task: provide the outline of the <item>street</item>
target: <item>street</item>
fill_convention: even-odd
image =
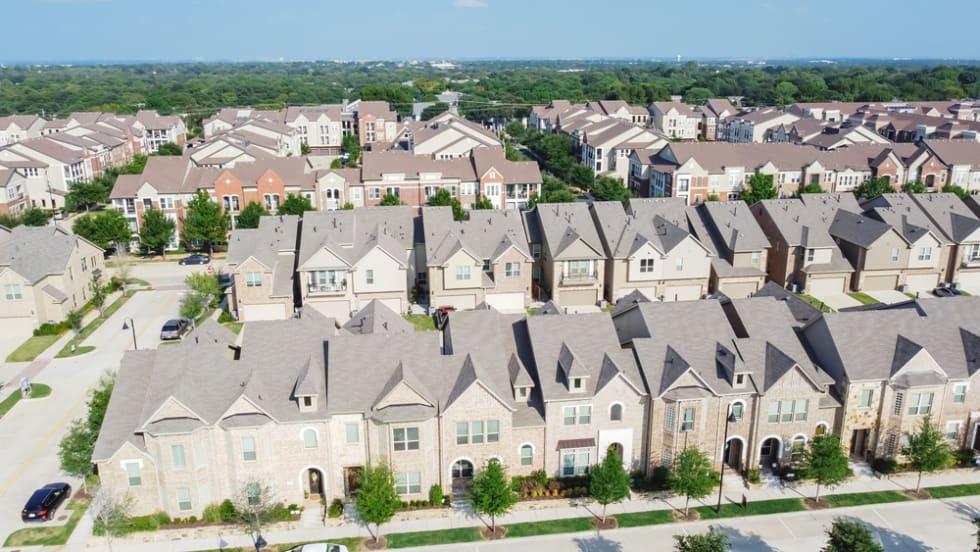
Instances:
[[[207,271],[207,265],[180,265],[175,261],[159,262],[133,262],[131,270],[131,277],[145,280],[157,289],[179,289],[184,288],[184,278],[191,273]],[[211,265],[215,273],[220,272],[224,264],[224,259],[214,259]]]

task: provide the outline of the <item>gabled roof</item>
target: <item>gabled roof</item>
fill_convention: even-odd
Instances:
[[[876,241],[893,230],[891,225],[863,215],[841,210],[835,215],[829,230],[830,234],[835,237],[866,249],[871,247]]]
[[[414,331],[414,326],[380,300],[371,300],[362,308],[352,315],[351,319],[342,328],[352,334],[379,334],[410,333]]]
[[[375,248],[379,248],[401,264],[407,263],[407,252],[414,247],[414,236],[413,209],[408,206],[356,208],[352,210],[320,211],[307,212],[304,216],[298,264],[301,270],[315,254],[325,248],[343,260],[350,266],[354,266],[362,257]]]
[[[237,229],[232,232],[229,240],[227,264],[237,267],[250,258],[262,264],[273,276],[271,296],[287,296],[292,294],[293,286],[295,255],[297,245],[299,217],[295,215],[262,216],[257,229]]]
[[[690,237],[704,247],[689,231],[685,213],[685,201],[681,198],[653,198],[649,199],[631,199],[629,205],[625,210],[620,202],[593,202],[592,211],[608,255],[613,258],[626,258],[632,256],[645,244],[649,244],[662,254],[667,254],[686,239]]]
[[[79,244],[84,242],[101,251],[101,249],[80,237],[76,236],[59,226],[34,227],[22,225],[11,229],[0,226],[0,267],[6,266],[33,284],[50,274],[60,274],[64,273],[72,253]]]
[[[572,203],[538,204],[533,211],[539,225],[539,229],[544,239],[544,245],[548,250],[552,259],[560,256],[569,246],[580,241],[595,252],[594,259],[604,258],[602,243],[587,205],[583,203]],[[529,214],[528,221],[533,220]]]
[[[477,260],[489,259],[495,260],[507,250],[514,248],[527,258],[531,258],[527,239],[519,212],[513,209],[495,210],[470,210],[468,220],[454,222],[451,207],[431,207],[427,206],[422,208],[422,220],[426,253],[426,262],[428,266],[443,266],[457,251],[464,250]]]
[[[927,194],[914,194],[910,196],[912,201],[922,210],[939,231],[955,244],[961,244],[969,238],[977,235],[977,231],[980,230],[980,220],[957,195],[950,193],[929,193]]]

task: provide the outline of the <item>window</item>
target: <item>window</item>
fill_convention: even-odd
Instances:
[[[745,374],[740,373],[735,375],[735,386],[740,387],[740,386],[744,386]]]
[[[192,509],[192,505],[191,498],[190,489],[186,487],[178,487],[177,490],[177,497],[178,509],[181,511],[188,511]]]
[[[138,462],[126,462],[125,465],[128,481],[129,486],[140,486],[142,482],[141,477],[140,467]]]
[[[809,262],[813,262],[815,259],[815,250],[813,249],[807,249],[806,252],[806,261]]]
[[[895,454],[896,451],[897,439],[896,435],[893,433],[889,433],[886,442],[885,450],[886,454],[890,456]]]
[[[950,440],[956,440],[958,437],[961,423],[956,421],[946,423],[946,438]]]
[[[174,469],[183,469],[186,467],[185,456],[185,451],[183,445],[171,445],[171,451],[172,461]]]
[[[468,265],[456,266],[456,274],[455,276],[457,281],[466,281],[470,280],[471,274],[471,267]]]
[[[243,437],[241,440],[243,455],[243,460],[247,462],[256,461],[257,457],[255,439],[252,437]]]
[[[469,422],[457,422],[456,427],[456,440],[458,445],[463,445],[468,444],[469,440]]]
[[[516,277],[520,276],[520,263],[516,262],[506,262],[505,265],[505,277]]]
[[[964,382],[959,384],[955,384],[953,388],[953,403],[961,404],[965,402],[965,398],[968,387]]]
[[[976,260],[980,257],[980,243],[973,243],[964,245],[964,250],[963,261],[968,262]]]
[[[14,300],[22,300],[22,290],[20,284],[9,284],[4,286],[5,299],[9,301]]]
[[[587,474],[591,465],[590,458],[590,449],[586,448],[568,449],[562,451],[562,476],[566,477]]]
[[[573,378],[572,381],[572,388],[575,390],[581,390],[583,385],[582,378]]]
[[[262,283],[262,272],[246,272],[246,287],[261,287]]]
[[[535,259],[539,259],[541,255],[541,245],[539,244],[533,244],[531,245],[532,257]]]
[[[246,497],[248,505],[259,505],[261,502],[261,497],[262,491],[259,483],[255,482],[250,482],[246,484]]]
[[[308,396],[304,396],[303,399],[303,406],[306,407],[312,407],[313,405],[312,397]]]
[[[932,247],[921,247],[918,252],[918,261],[930,261],[932,258]]]
[[[794,402],[793,400],[784,400],[780,402],[780,421],[783,423],[792,422],[793,418]]]
[[[401,472],[395,474],[395,488],[397,493],[401,495],[410,494],[419,494],[421,491],[421,476],[420,472]]]
[[[530,445],[523,445],[520,449],[520,464],[523,466],[529,466],[533,464],[533,447]]]
[[[572,277],[588,277],[591,273],[591,261],[587,260],[573,260],[566,263],[567,274]]]
[[[670,432],[674,431],[675,424],[676,408],[673,406],[668,406],[665,412],[665,430]]]
[[[381,195],[381,189],[378,187],[369,187],[368,190],[368,199],[380,199]]]
[[[617,403],[610,406],[610,421],[621,421],[623,414],[623,406]]]
[[[475,195],[475,183],[469,182],[465,182],[460,184],[460,195]]]
[[[386,193],[387,195],[391,195],[397,198],[400,198],[400,188],[398,187],[387,187],[386,189]]]
[[[679,271],[683,271],[684,261],[683,257],[678,257],[676,260],[676,270]]]
[[[583,425],[591,423],[591,405],[581,405],[576,407],[577,406],[564,407],[563,412],[563,417],[564,425]]]
[[[897,247],[895,247],[891,249],[891,262],[895,262],[899,261],[900,255],[900,249]]]
[[[693,430],[694,427],[695,409],[696,408],[690,407],[683,409],[681,427],[680,432],[689,432]]]
[[[895,403],[893,411],[893,415],[901,415],[904,393],[898,392],[895,396]]]
[[[365,275],[367,284],[374,284],[374,270],[372,269],[367,269]]]
[[[83,272],[87,271],[88,267],[87,260],[83,257],[80,259],[81,263],[81,268]]]
[[[359,428],[360,427],[358,423],[345,423],[345,430],[346,442],[348,445],[355,444],[360,443]]]
[[[751,252],[751,264],[754,266],[759,266],[761,262],[761,252],[759,251],[755,251]]]
[[[931,406],[933,399],[933,393],[913,393],[910,397],[908,412],[909,415],[922,415],[929,414],[931,410]]]
[[[417,427],[410,427],[408,428],[399,428],[393,430],[393,447],[395,451],[418,450],[419,448],[419,431]]]
[[[801,435],[796,435],[791,442],[791,460],[794,462],[798,462],[802,460],[806,442],[805,436]]]
[[[317,434],[315,430],[311,428],[304,429],[303,436],[304,448],[308,449],[312,449],[317,448],[318,444],[318,439]]]
[[[486,443],[492,443],[499,442],[499,420],[488,420],[486,423]]]
[[[862,390],[861,394],[860,403],[860,407],[866,408],[871,407],[873,398],[873,390]]]
[[[664,450],[662,454],[661,461],[661,465],[666,468],[672,467],[672,452],[669,450]]]
[[[649,273],[653,272],[654,268],[654,259],[640,259],[640,273]]]
[[[475,421],[471,423],[471,442],[474,444],[482,444],[484,441],[484,421]]]
[[[768,409],[768,423],[787,423],[795,421],[805,421],[807,416],[808,401],[799,399],[794,400],[770,401]]]
[[[734,417],[735,421],[741,421],[744,415],[744,403],[740,402],[733,402],[730,407],[730,414]]]
[[[796,400],[794,407],[794,417],[795,421],[805,421],[807,416],[807,412],[808,400]]]

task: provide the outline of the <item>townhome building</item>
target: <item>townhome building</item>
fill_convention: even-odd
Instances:
[[[381,101],[362,101],[357,104],[355,122],[361,145],[364,149],[373,151],[386,148],[395,141],[398,133],[398,118],[397,113],[391,110],[387,102]]]
[[[300,298],[305,311],[315,310],[342,323],[375,298],[399,314],[406,312],[409,306],[409,290],[416,286],[415,227],[413,210],[407,206],[361,208],[349,210],[310,212],[304,214],[297,263]]]
[[[423,255],[417,255],[419,294],[427,292],[429,306],[451,306],[459,310],[472,309],[483,303],[502,312],[523,312],[532,299],[531,283],[533,262],[521,216],[517,210],[510,209],[469,211],[467,220],[454,221],[451,207],[424,207],[422,211],[422,227],[424,244]]]
[[[468,121],[452,112],[448,111],[427,121],[404,122],[391,147],[412,152],[416,155],[428,156],[434,159],[449,159],[467,157],[474,148],[503,148],[504,144],[496,135],[479,124]]]
[[[654,102],[648,107],[652,115],[654,126],[671,139],[696,140],[701,130],[702,116],[692,106],[679,102]]]
[[[834,380],[811,361],[793,329],[794,319],[786,303],[769,297],[720,301],[712,300],[684,304],[640,301],[614,310],[613,319],[620,341],[630,346],[650,387],[649,446],[648,465],[669,467],[684,448],[696,448],[706,453],[719,468],[723,463],[739,472],[757,468],[766,473],[779,471],[780,466],[800,460],[807,444],[813,437],[834,431],[839,404],[830,387]],[[722,443],[725,432],[729,439]]]
[[[291,106],[286,108],[283,114],[283,121],[289,127],[296,128],[300,145],[308,147],[312,155],[340,155],[343,136],[350,132],[350,127],[353,118],[351,113],[345,111],[343,104],[325,104],[314,106]]]
[[[647,297],[667,301],[687,301],[701,299],[708,291],[712,252],[695,236],[689,232],[683,199],[675,198],[663,199],[631,199],[626,209],[621,202],[593,202],[591,212],[604,249],[604,298],[613,303],[628,294],[638,290]]]
[[[780,126],[796,121],[799,117],[791,113],[772,108],[761,108],[754,110],[740,113],[733,116],[726,122],[725,136],[728,142],[743,143],[755,143],[772,141],[771,133]]]
[[[276,212],[289,195],[307,198],[314,207],[318,207],[316,188],[316,176],[307,157],[288,157],[286,158],[271,158],[253,162],[242,162],[220,170],[214,180],[207,186],[207,190],[215,200],[220,202],[225,213],[229,214],[234,222],[242,209],[252,202],[259,203],[272,213]]]
[[[706,100],[705,104],[698,108],[702,117],[701,132],[700,136],[708,141],[718,140],[725,141],[724,130],[728,118],[733,116],[738,113],[738,109],[732,104],[731,100],[724,98],[713,98]]]
[[[605,250],[587,204],[577,203],[538,204],[534,209],[524,212],[524,221],[533,257],[536,261],[534,275],[537,291],[535,298],[548,298],[564,308],[588,306],[595,306],[604,297],[605,261]]]
[[[724,202],[706,202],[696,206],[686,206],[688,223],[693,235],[711,252],[711,274],[708,286],[709,293],[720,293],[733,299],[751,296],[763,287],[766,281],[766,271],[770,243],[745,202],[737,200]]]
[[[230,309],[238,320],[248,322],[259,320],[282,320],[294,316],[294,293],[295,264],[299,238],[299,217],[294,215],[262,216],[256,229],[237,229],[231,232],[225,264],[225,271],[231,275],[232,283],[229,301]]]
[[[554,132],[558,130],[560,126],[560,115],[568,115],[573,112],[586,112],[591,110],[587,110],[584,104],[573,104],[567,100],[560,100],[556,99],[543,106],[537,105],[532,107],[528,119],[528,127],[545,132]]]
[[[604,174],[619,178],[625,181],[629,173],[629,157],[634,150],[661,147],[666,144],[666,140],[650,131],[622,121],[592,133],[587,129],[582,130],[581,162],[592,168],[596,174]]]
[[[980,341],[976,313],[980,304],[974,296],[916,302],[911,307],[846,313],[825,314],[805,327],[804,334],[820,366],[834,377],[843,405],[840,432],[842,442],[854,458],[901,457],[908,435],[917,432],[925,415],[931,415],[953,449],[968,448],[979,451],[980,395],[978,391],[976,354]]]
[[[102,273],[105,267],[102,249],[56,225],[41,227],[20,226],[10,229],[0,226],[0,285],[4,293],[0,300],[0,328],[12,334],[20,334],[25,326],[33,328],[47,322],[59,322],[65,320],[70,312],[81,307],[90,299],[91,293],[89,286],[93,275]]]
[[[11,144],[26,139],[41,137],[41,131],[46,121],[38,115],[12,115],[8,116],[0,117],[0,146]]]
[[[833,218],[804,205],[802,201],[796,199],[760,200],[749,208],[752,212],[771,245],[767,258],[767,272],[769,280],[787,288],[812,295],[839,295],[848,291],[855,268],[843,254],[830,234],[830,226],[833,222]]]
[[[342,208],[348,203],[355,207],[361,207],[365,205],[365,199],[364,188],[361,181],[361,170],[357,168],[346,168],[334,169],[317,169],[315,173],[317,193],[317,199],[315,203],[321,210],[334,210]]]
[[[202,143],[193,143],[188,145],[187,153],[195,166],[203,167],[218,168],[234,167],[235,163],[252,162],[277,157],[278,143],[275,139],[254,135],[236,130],[232,130],[220,134]]]
[[[182,119],[176,116],[161,116],[154,110],[139,110],[135,116],[136,123],[143,131],[146,148],[142,154],[155,153],[161,144],[172,143],[182,146],[186,143],[186,127]]]
[[[22,172],[12,169],[5,169],[0,169],[0,213],[5,214],[17,214],[28,208],[30,205],[29,197],[26,192],[27,184],[27,180]]]
[[[935,156],[936,161],[947,168],[946,180],[940,179],[940,183],[956,185],[972,193],[980,193],[980,142],[973,140],[927,140],[922,142],[922,146],[931,154]]]
[[[642,106],[631,105],[622,100],[598,100],[593,102],[586,102],[585,107],[609,117],[627,122],[636,125],[645,127],[648,124],[650,113],[648,109]]]
[[[908,197],[926,214],[930,222],[952,242],[952,250],[948,256],[948,261],[944,283],[960,287],[971,293],[975,290],[980,294],[980,243],[980,220],[974,212],[970,210],[967,203],[954,194],[948,193],[934,193],[930,194],[913,194]],[[892,198],[889,193],[886,198]]]

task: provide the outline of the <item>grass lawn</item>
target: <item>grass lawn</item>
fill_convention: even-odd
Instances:
[[[914,300],[919,298],[913,293],[906,292],[905,295]]]
[[[127,285],[133,285],[140,286],[149,287],[152,285],[147,281],[142,279],[136,278],[129,278],[127,281]]]
[[[358,537],[351,538],[333,538],[327,539],[327,542],[346,546],[350,552],[359,552],[361,548],[360,545],[363,539]],[[278,552],[287,550],[310,542],[293,542],[295,543],[276,544],[272,544],[262,550],[266,552]],[[253,548],[227,547],[226,548],[202,550],[196,552],[250,552]],[[314,541],[318,543],[324,541]]]
[[[98,329],[101,325],[124,305],[135,291],[130,290],[104,309],[104,313],[103,317],[98,317],[81,329],[75,337],[66,344],[56,356],[56,358],[62,358],[76,356],[94,350],[94,346],[84,351],[79,351],[82,349],[81,344],[84,340]],[[71,345],[76,345],[76,351],[72,354]]]
[[[961,289],[960,292],[963,296],[971,296],[971,294],[970,293],[966,291]]]
[[[234,321],[236,322],[227,322],[223,323],[224,326],[236,334],[240,334],[244,326],[244,322],[240,322]]]
[[[863,305],[877,304],[880,302],[872,297],[864,293],[860,292],[851,292],[847,294],[854,299],[858,301]]]
[[[71,511],[70,518],[64,526],[45,526],[20,529],[10,534],[4,543],[3,547],[48,546],[64,545],[84,514],[89,504],[89,499],[73,500],[67,505],[65,512]]]
[[[821,301],[811,296],[801,293],[794,293],[794,295],[822,312],[828,313],[833,311]]]
[[[85,354],[91,352],[95,350],[95,346],[89,346],[84,345],[80,346],[76,346],[74,353],[70,349],[70,345],[67,351],[63,350],[57,356],[57,358],[63,358],[77,356]]]
[[[661,524],[673,522],[673,516],[670,510],[655,510],[651,511],[623,514],[619,514],[615,516],[618,522],[618,526],[622,528]]]
[[[15,404],[21,400],[21,393],[19,389],[15,389],[13,393],[0,403],[0,417],[1,417],[11,410]],[[34,383],[36,384],[32,384],[32,395],[27,400],[46,397],[50,395],[51,389],[48,385]]]
[[[879,491],[875,492],[853,493],[830,495],[825,496],[821,499],[829,503],[834,507],[844,507],[883,503],[907,501],[911,499],[897,491]]]
[[[47,335],[45,336],[32,336],[14,351],[6,358],[6,362],[27,362],[32,361],[40,354],[56,342],[62,336],[58,335]]]
[[[403,317],[413,325],[416,331],[435,331],[435,324],[434,317],[430,315],[416,314],[407,314]]]
[[[585,517],[583,518],[574,518],[512,524],[507,525],[507,538],[513,538],[563,533],[587,531],[592,530],[592,517]]]
[[[388,548],[400,548],[426,546],[480,541],[482,538],[477,527],[460,528],[441,530],[391,534],[386,536],[388,543]]]
[[[934,499],[941,499],[965,496],[976,495],[980,494],[980,483],[975,484],[965,484],[946,486],[933,487],[925,488]]]
[[[720,514],[715,512],[715,506],[703,506],[697,508],[702,519],[714,519],[744,516],[766,515],[771,514],[802,511],[805,509],[801,500],[795,499],[780,499],[757,501],[749,501],[746,509],[743,510],[740,504],[726,503],[722,505]]]

